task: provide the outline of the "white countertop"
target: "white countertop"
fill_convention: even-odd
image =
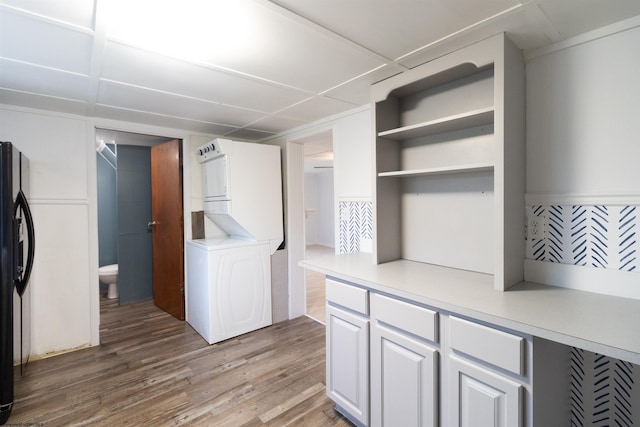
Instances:
[[[493,290],[493,276],[404,260],[375,265],[370,254],[355,253],[304,260],[300,263],[302,267],[385,293],[524,333],[634,363],[640,365],[640,300],[617,297],[526,282],[518,284],[505,292]]]

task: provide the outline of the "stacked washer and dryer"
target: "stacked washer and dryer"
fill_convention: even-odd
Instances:
[[[210,345],[272,324],[271,287],[271,256],[283,242],[283,220],[280,147],[223,139],[216,139],[198,148],[196,155],[202,166],[204,214],[227,233],[228,237],[198,239],[187,242],[187,321]]]

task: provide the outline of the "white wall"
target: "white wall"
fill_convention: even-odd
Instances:
[[[283,176],[285,184],[285,207],[286,245],[288,253],[288,290],[279,290],[278,294],[288,298],[288,317],[293,318],[304,314],[306,309],[304,269],[297,264],[304,259],[304,188],[303,151],[301,143],[295,142],[308,136],[330,130],[333,136],[334,164],[334,205],[342,198],[354,198],[370,201],[372,193],[371,118],[370,109],[368,105],[347,112],[343,114],[325,119],[280,135],[265,142],[283,147],[285,169]],[[333,214],[337,215],[337,208]]]
[[[92,296],[97,295],[98,282],[89,280],[91,263],[97,263],[97,251],[88,251],[89,238],[97,234],[95,194],[95,152],[86,143],[90,132],[83,120],[36,113],[30,113],[0,109],[0,136],[2,140],[10,141],[30,159],[30,203],[34,219],[35,237],[35,263],[29,286],[31,290],[31,310],[35,315],[31,323],[32,353],[38,355],[77,347],[90,344],[92,336]],[[95,293],[89,286],[89,282],[95,282]],[[91,180],[88,175],[90,169],[94,171]]]
[[[549,53],[543,51],[529,60],[526,70],[527,84],[527,169],[526,192],[532,195],[640,195],[640,145],[638,141],[638,121],[640,117],[640,53],[640,28],[636,27],[628,30]]]
[[[31,326],[31,352],[34,359],[78,348],[99,344],[99,304],[96,172],[95,127],[179,138],[184,139],[187,148],[190,136],[184,131],[109,120],[95,119],[4,105],[0,105],[0,140],[12,142],[29,157],[31,185],[30,200],[34,218],[36,239],[34,269],[30,280],[32,321]],[[191,202],[189,191],[185,190],[184,204],[185,214],[185,239],[190,237],[190,220]],[[189,157],[186,156],[183,168],[185,188],[190,188]]]
[[[640,299],[640,240],[631,237],[640,233],[640,153],[637,124],[640,117],[640,54],[640,19],[635,18],[528,54],[527,74],[526,215],[540,217],[546,224],[544,238],[526,240],[525,280],[607,294]]]
[[[334,190],[334,182],[332,170],[324,170],[323,172],[317,173],[305,173],[304,186],[305,210],[311,210],[307,212],[305,224],[306,245],[319,245],[326,246],[331,248],[335,247],[335,213]]]

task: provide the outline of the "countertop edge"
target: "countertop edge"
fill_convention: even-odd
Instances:
[[[491,276],[403,260],[375,265],[370,254],[357,253],[322,257],[300,261],[299,266],[379,292],[532,336],[579,348],[636,364],[640,364],[640,300],[610,296],[588,292],[528,282],[522,282],[503,292],[493,289]],[[447,285],[433,282],[429,279],[447,281]]]

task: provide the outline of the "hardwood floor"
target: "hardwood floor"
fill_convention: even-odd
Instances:
[[[103,298],[102,304],[101,345],[29,363],[23,377],[16,371],[14,410],[7,424],[59,426],[96,425],[168,426],[173,425],[230,426],[350,426],[349,422],[333,409],[334,405],[325,395],[325,334],[323,325],[304,316],[210,346],[185,322],[180,321],[156,308],[150,300],[121,306]]]
[[[326,320],[325,295],[325,276],[326,275],[308,270],[304,273],[306,274],[307,304],[307,316],[324,324]]]
[[[325,275],[309,270],[305,270],[306,280],[306,293],[307,315],[312,318],[324,324],[326,319],[325,304]],[[318,245],[310,245],[306,247],[305,258],[313,258],[324,255],[336,253],[334,249]]]

